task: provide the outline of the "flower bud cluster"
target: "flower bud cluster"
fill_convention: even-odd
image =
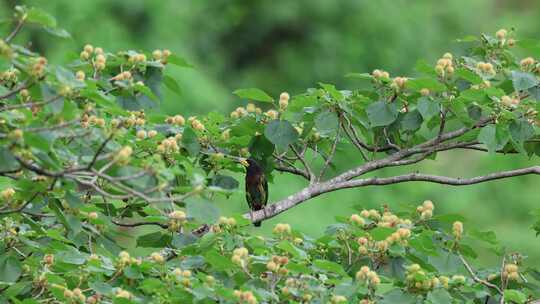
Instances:
[[[452,76],[455,71],[455,69],[453,63],[453,55],[450,53],[446,53],[441,57],[443,58],[438,59],[437,63],[435,67],[435,70],[438,75],[442,77]]]
[[[280,234],[282,235],[291,233],[291,227],[289,224],[285,223],[277,223],[273,229],[273,233],[276,234]]]
[[[519,273],[518,271],[519,269],[517,265],[512,263],[507,263],[509,264],[505,264],[504,269],[502,275],[503,278],[508,278],[506,279],[511,280],[515,281],[519,280]]]
[[[433,202],[431,200],[427,200],[423,202],[423,204],[417,207],[417,211],[420,215],[420,218],[423,220],[427,220],[431,218],[433,216],[434,206]]]
[[[284,256],[272,256],[271,260],[267,262],[266,267],[266,269],[274,273],[277,273],[281,275],[287,275],[288,273],[288,269],[283,267],[289,262],[289,261],[288,257]]]
[[[371,270],[368,266],[362,266],[358,272],[356,274],[356,280],[360,281],[366,284],[372,288],[376,288],[381,282],[380,278],[379,277],[376,272]]]
[[[285,110],[288,107],[290,96],[287,92],[284,92],[280,94],[279,101],[279,106],[281,110]]]
[[[250,291],[245,291],[235,290],[234,292],[234,296],[238,299],[240,303],[253,304],[257,304],[258,302],[256,298],[252,292]]]

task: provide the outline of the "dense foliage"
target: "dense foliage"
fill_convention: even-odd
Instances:
[[[53,65],[27,47],[12,41],[27,24],[39,24],[52,35],[67,36],[67,32],[57,27],[55,19],[37,8],[17,7],[13,32],[0,42],[0,183],[2,232],[0,263],[0,299],[17,303],[64,302],[109,303],[195,301],[204,303],[311,302],[317,303],[357,301],[384,303],[427,301],[431,303],[502,301],[522,303],[537,297],[539,270],[521,267],[525,256],[501,248],[492,234],[464,230],[461,216],[433,216],[434,206],[431,201],[393,211],[384,206],[379,210],[362,210],[330,227],[322,238],[312,239],[284,224],[276,225],[274,238],[262,238],[246,234],[243,227],[256,220],[270,218],[316,196],[339,189],[415,181],[462,185],[527,174],[540,174],[539,166],[495,173],[470,179],[427,175],[414,172],[400,176],[359,178],[363,175],[384,168],[414,164],[448,150],[459,149],[493,153],[521,153],[534,157],[540,155],[538,112],[540,63],[531,57],[517,58],[511,50],[517,46],[537,52],[540,43],[528,40],[516,41],[512,33],[502,29],[493,36],[470,37],[467,42],[475,44],[464,57],[446,53],[433,65],[425,63],[416,68],[424,75],[418,78],[392,77],[382,70],[348,76],[372,83],[372,90],[339,90],[327,83],[294,97],[282,92],[277,101],[262,90],[252,88],[235,90],[236,95],[251,102],[226,116],[213,112],[201,117],[165,116],[152,111],[159,104],[162,84],[174,92],[180,90],[176,80],[162,73],[168,64],[189,67],[188,62],[166,50],[113,52],[85,44],[78,58],[65,67]],[[229,172],[244,172],[245,157],[251,157],[263,164],[271,181],[277,171],[298,175],[309,181],[305,189],[254,214],[223,218],[211,200],[238,191],[239,183]],[[150,256],[136,257],[117,244],[118,239],[127,236],[123,227],[154,226],[158,228],[136,237],[137,246],[156,249]],[[501,257],[501,264],[475,271],[468,261],[476,258],[472,239],[482,240]],[[332,162],[347,146],[358,148],[348,172],[334,172]]]

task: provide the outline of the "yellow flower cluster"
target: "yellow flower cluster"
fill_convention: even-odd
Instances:
[[[12,187],[8,187],[0,192],[0,197],[4,200],[9,201],[14,196],[15,192],[15,191]]]
[[[124,164],[124,165],[128,163],[133,152],[133,149],[129,146],[124,146],[124,147],[120,149],[117,153],[115,157],[116,161],[120,164]]]
[[[417,207],[417,212],[420,213],[420,218],[423,220],[427,220],[431,218],[433,216],[434,206],[433,202],[430,200],[425,200],[422,205]]]
[[[287,275],[288,273],[288,269],[283,267],[283,266],[287,265],[289,261],[288,257],[284,256],[272,256],[271,260],[266,264],[266,268],[270,271],[275,273],[279,273],[281,275]]]
[[[438,287],[449,288],[449,284],[450,280],[448,277],[444,276],[437,277],[433,276],[433,277],[429,276],[418,264],[412,264],[406,268],[406,282],[409,288],[418,290],[423,291],[427,291]]]
[[[511,263],[507,263],[509,264],[505,264],[504,269],[502,275],[503,277],[508,279],[509,280],[513,280],[515,281],[519,279],[518,265]]]
[[[249,253],[248,249],[244,247],[240,247],[235,249],[231,258],[231,261],[235,264],[244,267],[247,265],[247,261],[249,257]]]
[[[102,48],[98,47],[94,48],[92,45],[88,44],[86,45],[85,45],[83,50],[80,54],[80,58],[82,61],[86,61],[90,59],[93,53],[95,55],[94,62],[93,61],[94,68],[98,71],[105,69],[106,65],[106,57]]]
[[[372,72],[372,76],[377,80],[384,79],[388,79],[390,78],[390,74],[387,72],[382,70],[376,69]]]
[[[457,221],[453,223],[453,227],[452,228],[453,234],[456,239],[456,240],[460,240],[462,238],[463,230],[463,223],[459,221]]]
[[[86,300],[86,296],[85,296],[80,288],[76,288],[72,290],[65,288],[63,293],[65,298],[70,299],[75,299],[79,301],[84,303]]]
[[[118,288],[115,293],[116,298],[120,298],[131,299],[133,296],[130,292],[121,288]]]
[[[118,266],[121,268],[125,267],[126,266],[132,264],[140,265],[142,262],[143,261],[139,258],[135,258],[131,257],[129,253],[126,251],[121,251],[119,254]]]
[[[281,110],[285,110],[288,107],[290,96],[287,92],[284,92],[280,94],[279,101],[279,106]]]
[[[495,76],[496,72],[493,65],[490,63],[482,62],[478,62],[476,66],[476,67],[479,72],[479,73],[484,74],[488,76]]]
[[[45,72],[46,66],[48,62],[46,58],[44,57],[39,57],[35,59],[33,64],[32,65],[30,73],[33,77],[39,78],[43,76]]]
[[[163,50],[162,50],[157,49],[152,52],[152,58],[157,61],[159,61],[163,64],[167,64],[167,60],[170,55],[172,54],[170,50],[167,49]]]
[[[501,104],[509,108],[515,108],[520,104],[520,100],[519,97],[512,97],[505,95],[500,98],[500,100]]]
[[[533,67],[534,67],[536,63],[535,59],[531,57],[529,57],[522,59],[520,62],[520,66],[523,71],[528,71]]]
[[[153,261],[157,263],[161,263],[165,262],[165,259],[161,253],[157,252],[153,252],[152,254],[151,252],[150,259]]]
[[[408,79],[405,77],[395,77],[392,81],[392,82],[391,86],[394,90],[399,91],[404,89],[407,81]]]
[[[239,299],[240,303],[253,304],[257,304],[258,302],[256,298],[251,291],[245,291],[235,290],[234,292],[234,296]]]
[[[347,303],[347,298],[345,296],[339,295],[333,295],[331,299],[331,303],[333,304],[342,303]]]
[[[17,82],[18,80],[19,70],[18,70],[14,68],[10,68],[5,71],[0,73],[0,81],[11,82]]]
[[[218,224],[224,226],[233,227],[237,225],[237,223],[235,219],[231,217],[230,218],[221,216],[223,217],[219,217]]]
[[[277,223],[273,229],[273,233],[276,234],[290,234],[291,232],[291,227],[289,224],[283,223]]]
[[[265,114],[269,119],[274,120],[278,119],[279,117],[279,112],[275,110],[272,109],[265,112]]]
[[[441,57],[443,58],[438,59],[437,63],[435,67],[435,70],[438,75],[444,77],[453,75],[455,69],[453,65],[453,55],[450,53],[446,53]]]
[[[156,148],[158,153],[165,154],[177,152],[179,151],[179,147],[177,142],[177,138],[172,136],[163,140]]]
[[[168,117],[166,118],[165,122],[169,124],[175,124],[173,125],[183,126],[185,123],[185,118],[181,115],[174,115],[176,116]]]
[[[382,282],[376,272],[372,271],[368,266],[362,266],[358,272],[356,274],[356,280],[361,281],[368,284],[370,287],[375,288]]]

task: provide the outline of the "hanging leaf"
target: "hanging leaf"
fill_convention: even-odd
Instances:
[[[298,134],[296,130],[288,121],[282,120],[272,120],[266,127],[264,134],[276,147],[283,149],[287,148],[291,144],[295,142],[298,138]]]
[[[238,89],[233,92],[233,94],[245,99],[263,102],[273,102],[273,99],[268,94],[261,90],[257,88],[248,88],[246,89]]]

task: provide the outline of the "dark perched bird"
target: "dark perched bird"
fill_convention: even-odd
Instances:
[[[266,177],[263,169],[259,163],[250,157],[247,161],[248,165],[246,171],[245,182],[246,200],[248,204],[251,211],[255,211],[263,209],[266,205],[268,200],[268,185]],[[261,226],[261,222],[255,222],[254,225],[258,227]]]

